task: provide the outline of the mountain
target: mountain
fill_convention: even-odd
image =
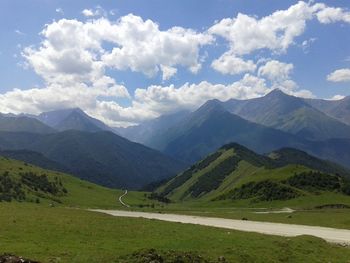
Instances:
[[[300,136],[296,135],[249,121],[229,112],[223,103],[217,100],[211,100],[204,104],[197,110],[189,114],[175,125],[162,132],[157,134],[157,139],[149,146],[175,158],[182,160],[188,163],[193,163],[199,160],[223,145],[232,142],[236,142],[250,148],[259,153],[264,153],[285,147],[297,148],[315,156],[335,162],[350,168],[350,139],[342,138],[329,139],[320,141],[308,140]]]
[[[162,151],[165,153],[180,159],[192,162],[197,161],[203,157],[221,146],[230,142],[236,142],[256,150],[261,153],[267,152],[284,146],[301,145],[304,143],[294,136],[284,132],[251,122],[229,112],[216,99],[208,102],[197,110],[189,115],[183,120],[158,137],[158,143],[152,146]]]
[[[297,135],[304,139],[317,140],[324,140],[334,138],[350,138],[350,126],[336,119],[313,107],[311,103],[307,103],[304,99],[288,95],[284,93],[281,90],[277,89],[263,97],[247,100],[240,101],[238,100],[230,100],[222,104],[230,112],[250,121]]]
[[[8,115],[0,114],[0,131],[17,132],[30,132],[43,134],[56,132],[55,131],[55,130],[34,118],[23,116]]]
[[[16,160],[22,161],[28,164],[32,164],[36,166],[38,166],[42,168],[55,171],[67,172],[70,170],[69,169],[58,163],[49,159],[42,154],[37,152],[26,150],[0,150],[0,156],[13,159]]]
[[[350,171],[335,164],[317,158],[295,149],[282,149],[267,156],[258,154],[239,144],[232,143],[222,147],[217,151],[211,154],[157,189],[156,194],[165,198],[169,198],[174,201],[189,201],[195,199],[207,201],[230,200],[248,200],[253,203],[265,201],[300,199],[307,198],[311,196],[319,201],[324,202],[323,194],[333,193],[340,198],[344,198],[350,203]]]
[[[132,141],[141,143],[151,147],[154,147],[157,143],[160,136],[170,128],[186,118],[190,113],[189,111],[181,111],[171,114],[163,115],[157,118],[152,120],[146,121],[138,125],[124,128],[115,128],[115,131],[120,135]]]
[[[350,125],[350,96],[349,96],[339,100],[333,100],[311,99],[305,99],[305,102],[309,104],[313,107],[338,120],[348,125]]]
[[[63,166],[68,168],[71,173],[83,179],[102,185],[117,188],[122,188],[135,189],[140,188],[154,181],[158,181],[172,176],[185,167],[183,163],[175,160],[157,151],[146,147],[140,144],[133,143],[115,134],[105,131],[92,133],[72,130],[45,135],[29,133],[0,132],[0,148],[8,150],[17,150],[24,149],[37,152],[42,154],[47,158],[58,163]]]
[[[105,130],[112,131],[112,129],[99,120],[95,119],[86,114],[85,112],[78,108],[74,108],[70,109],[66,109],[47,112],[42,113],[36,117],[37,119],[59,131],[71,130],[75,130],[93,132]]]

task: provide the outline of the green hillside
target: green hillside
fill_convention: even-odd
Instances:
[[[156,193],[174,201],[200,201],[204,203],[210,201],[222,201],[234,203],[243,202],[245,206],[251,206],[261,202],[281,201],[306,200],[313,198],[312,204],[320,204],[338,202],[350,204],[350,182],[345,176],[349,175],[346,169],[332,163],[318,159],[296,149],[283,149],[272,153],[268,156],[260,155],[238,144],[229,144],[222,147],[216,152],[194,165],[184,172],[157,189]],[[323,197],[330,194],[336,197],[331,200],[327,200]],[[311,204],[305,201],[305,204]]]
[[[62,173],[48,170],[23,162],[4,157],[0,157],[0,202],[28,202],[59,206],[99,208],[122,208],[117,198],[125,191],[119,190],[114,190],[81,180],[75,177]],[[143,192],[129,192],[126,203],[133,205],[147,204],[151,200],[145,199]]]

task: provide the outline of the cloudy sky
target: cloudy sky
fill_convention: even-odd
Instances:
[[[209,99],[216,98],[222,100],[233,98],[243,99],[261,96],[276,88],[296,96],[337,99],[350,95],[350,4],[348,0],[317,1],[243,0],[150,0],[146,1],[126,0],[104,1],[80,0],[73,1],[63,0],[0,0],[0,30],[1,34],[0,49],[0,112],[27,113],[36,114],[45,111],[71,107],[77,107],[113,126],[129,125],[182,109],[194,109]]]

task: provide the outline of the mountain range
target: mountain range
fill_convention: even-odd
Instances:
[[[312,106],[314,102],[334,105],[332,106],[343,105],[350,101],[346,98],[340,101],[329,101],[305,99],[288,95],[279,90],[275,90],[263,97],[249,100],[230,100],[223,102],[216,100],[209,101],[193,112],[187,112],[178,117],[171,125],[172,115],[154,120],[151,127],[147,127],[148,131],[154,129],[158,132],[153,132],[156,136],[141,137],[134,136],[130,138],[127,131],[133,129],[132,135],[143,134],[144,125],[126,128],[123,135],[132,140],[137,141],[175,157],[188,162],[193,162],[199,160],[223,145],[230,142],[236,142],[246,146],[260,153],[268,152],[283,147],[291,147],[303,150],[322,158],[338,162],[346,166],[350,166],[349,148],[350,144],[350,126],[338,119],[329,115],[325,112]],[[347,113],[350,115],[350,105]],[[167,125],[162,126],[163,122]]]
[[[69,172],[81,178],[107,186],[116,187],[141,188],[150,183],[171,177],[188,165],[198,161],[227,143],[236,142],[261,154],[285,147],[298,149],[322,158],[350,167],[350,127],[349,123],[350,109],[350,97],[335,101],[300,98],[288,95],[279,90],[275,90],[263,97],[246,100],[237,100],[233,99],[226,101],[210,100],[194,111],[181,111],[166,115],[126,128],[112,128],[97,119],[91,117],[78,108],[56,110],[35,115],[21,114],[0,114],[0,154],[39,165],[47,163],[45,168]]]

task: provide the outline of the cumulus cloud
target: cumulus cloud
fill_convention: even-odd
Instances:
[[[294,67],[293,64],[281,62],[276,60],[273,60],[269,61],[258,69],[258,75],[261,76],[266,77],[270,80],[275,81],[282,81],[290,78],[290,74],[292,73]]]
[[[116,22],[112,22],[105,18],[83,22],[76,20],[61,19],[46,26],[41,33],[44,39],[39,48],[33,47],[26,48],[23,53],[24,56],[38,74],[42,76],[48,81],[53,79],[82,78],[92,77],[102,71],[108,66],[119,70],[125,70],[129,69],[136,72],[141,72],[150,77],[162,71],[164,79],[168,79],[177,73],[176,67],[182,66],[194,73],[198,72],[201,67],[200,54],[200,47],[212,43],[213,37],[205,33],[198,33],[193,30],[175,27],[162,31],[156,23],[150,20],[145,21],[140,17],[130,14],[121,18]],[[112,50],[106,50],[102,47],[106,42],[113,46]]]
[[[227,52],[224,54],[219,58],[213,61],[211,65],[215,70],[222,73],[223,74],[230,74],[232,75],[239,74],[247,72],[254,72],[256,68],[256,66],[252,60],[246,60],[246,61],[230,52]]]
[[[342,68],[344,69],[340,69],[336,70],[328,75],[327,78],[328,81],[335,82],[349,82],[350,80],[350,68]]]
[[[301,1],[285,10],[279,10],[268,16],[259,19],[255,17],[240,13],[234,18],[227,18],[223,19],[211,27],[208,32],[222,37],[230,42],[230,50],[238,55],[248,54],[256,50],[263,49],[267,49],[278,52],[286,51],[289,46],[294,43],[294,39],[299,36],[304,32],[307,20],[311,20],[313,17],[313,13],[321,7],[317,6],[312,6],[309,4]]]
[[[307,22],[313,19],[324,24],[342,21],[348,22],[349,12],[343,9],[330,7],[325,5],[301,1],[284,10],[280,10],[261,18],[240,13],[232,18],[225,18],[217,22],[207,30],[200,32],[190,28],[176,27],[163,29],[154,21],[130,14],[113,21],[109,20],[103,9],[99,7],[82,10],[87,19],[83,21],[72,19],[62,19],[48,24],[41,33],[42,41],[39,45],[25,48],[22,54],[25,59],[24,63],[32,68],[46,82],[44,87],[25,90],[14,90],[0,95],[0,111],[17,113],[21,112],[38,113],[43,111],[67,107],[80,107],[92,115],[111,125],[128,125],[182,109],[194,109],[210,99],[216,98],[224,101],[231,98],[243,99],[252,98],[264,95],[277,87],[289,94],[306,97],[313,97],[309,90],[301,90],[292,79],[293,64],[269,59],[254,60],[261,55],[275,57],[287,51],[290,46],[296,44],[306,50],[315,39],[310,39],[298,44],[297,39],[305,30]],[[169,84],[156,85],[136,89],[134,94],[130,94],[125,86],[121,85],[106,73],[111,69],[122,71],[127,70],[144,74],[150,78],[161,74],[164,82],[169,80],[177,74],[180,67],[186,69],[195,74],[200,70],[204,61],[201,52],[204,46],[213,44],[218,37],[223,38],[228,47],[224,52],[211,62],[211,67],[220,73],[233,75],[242,74],[241,79],[230,84],[216,84],[205,81],[177,86]],[[329,74],[328,81],[350,81],[349,69],[342,69]],[[129,98],[130,106],[121,106],[118,102],[118,98]],[[267,53],[256,53],[262,50]]]
[[[343,21],[342,22],[350,23],[350,12],[345,10],[341,8],[327,7],[327,6],[323,4],[318,4],[322,7],[320,11],[316,13],[317,18],[321,23],[326,24]]]
[[[236,62],[240,62],[241,57],[245,55],[250,55],[259,50],[266,50],[274,54],[278,54],[285,53],[290,46],[296,44],[296,38],[300,36],[304,33],[306,27],[306,23],[311,20],[316,19],[321,23],[325,24],[337,22],[341,21],[350,23],[350,13],[346,9],[330,7],[321,3],[299,1],[285,10],[279,10],[274,12],[270,15],[260,18],[240,13],[236,17],[230,18],[225,18],[215,23],[208,31],[209,33],[224,39],[229,43],[229,50],[213,62],[212,66],[217,70],[225,74],[236,74],[241,73],[240,70],[232,70],[232,65]],[[315,37],[302,42],[299,46],[307,53],[311,43],[315,41]]]
[[[198,33],[193,30],[176,27],[171,28],[165,31],[161,31],[156,23],[150,20],[144,21],[141,17],[135,16],[130,14],[121,18],[116,25],[111,26],[114,33],[111,39],[118,46],[113,48],[112,52],[102,55],[102,61],[109,66],[121,70],[129,69],[135,72],[141,72],[150,77],[154,76],[160,70],[165,69],[163,80],[169,77],[169,69],[173,68],[177,65],[187,68],[193,73],[197,73],[201,67],[199,52],[202,46],[209,44],[213,41],[213,37],[205,33]],[[171,73],[175,73],[175,69],[171,69]]]

